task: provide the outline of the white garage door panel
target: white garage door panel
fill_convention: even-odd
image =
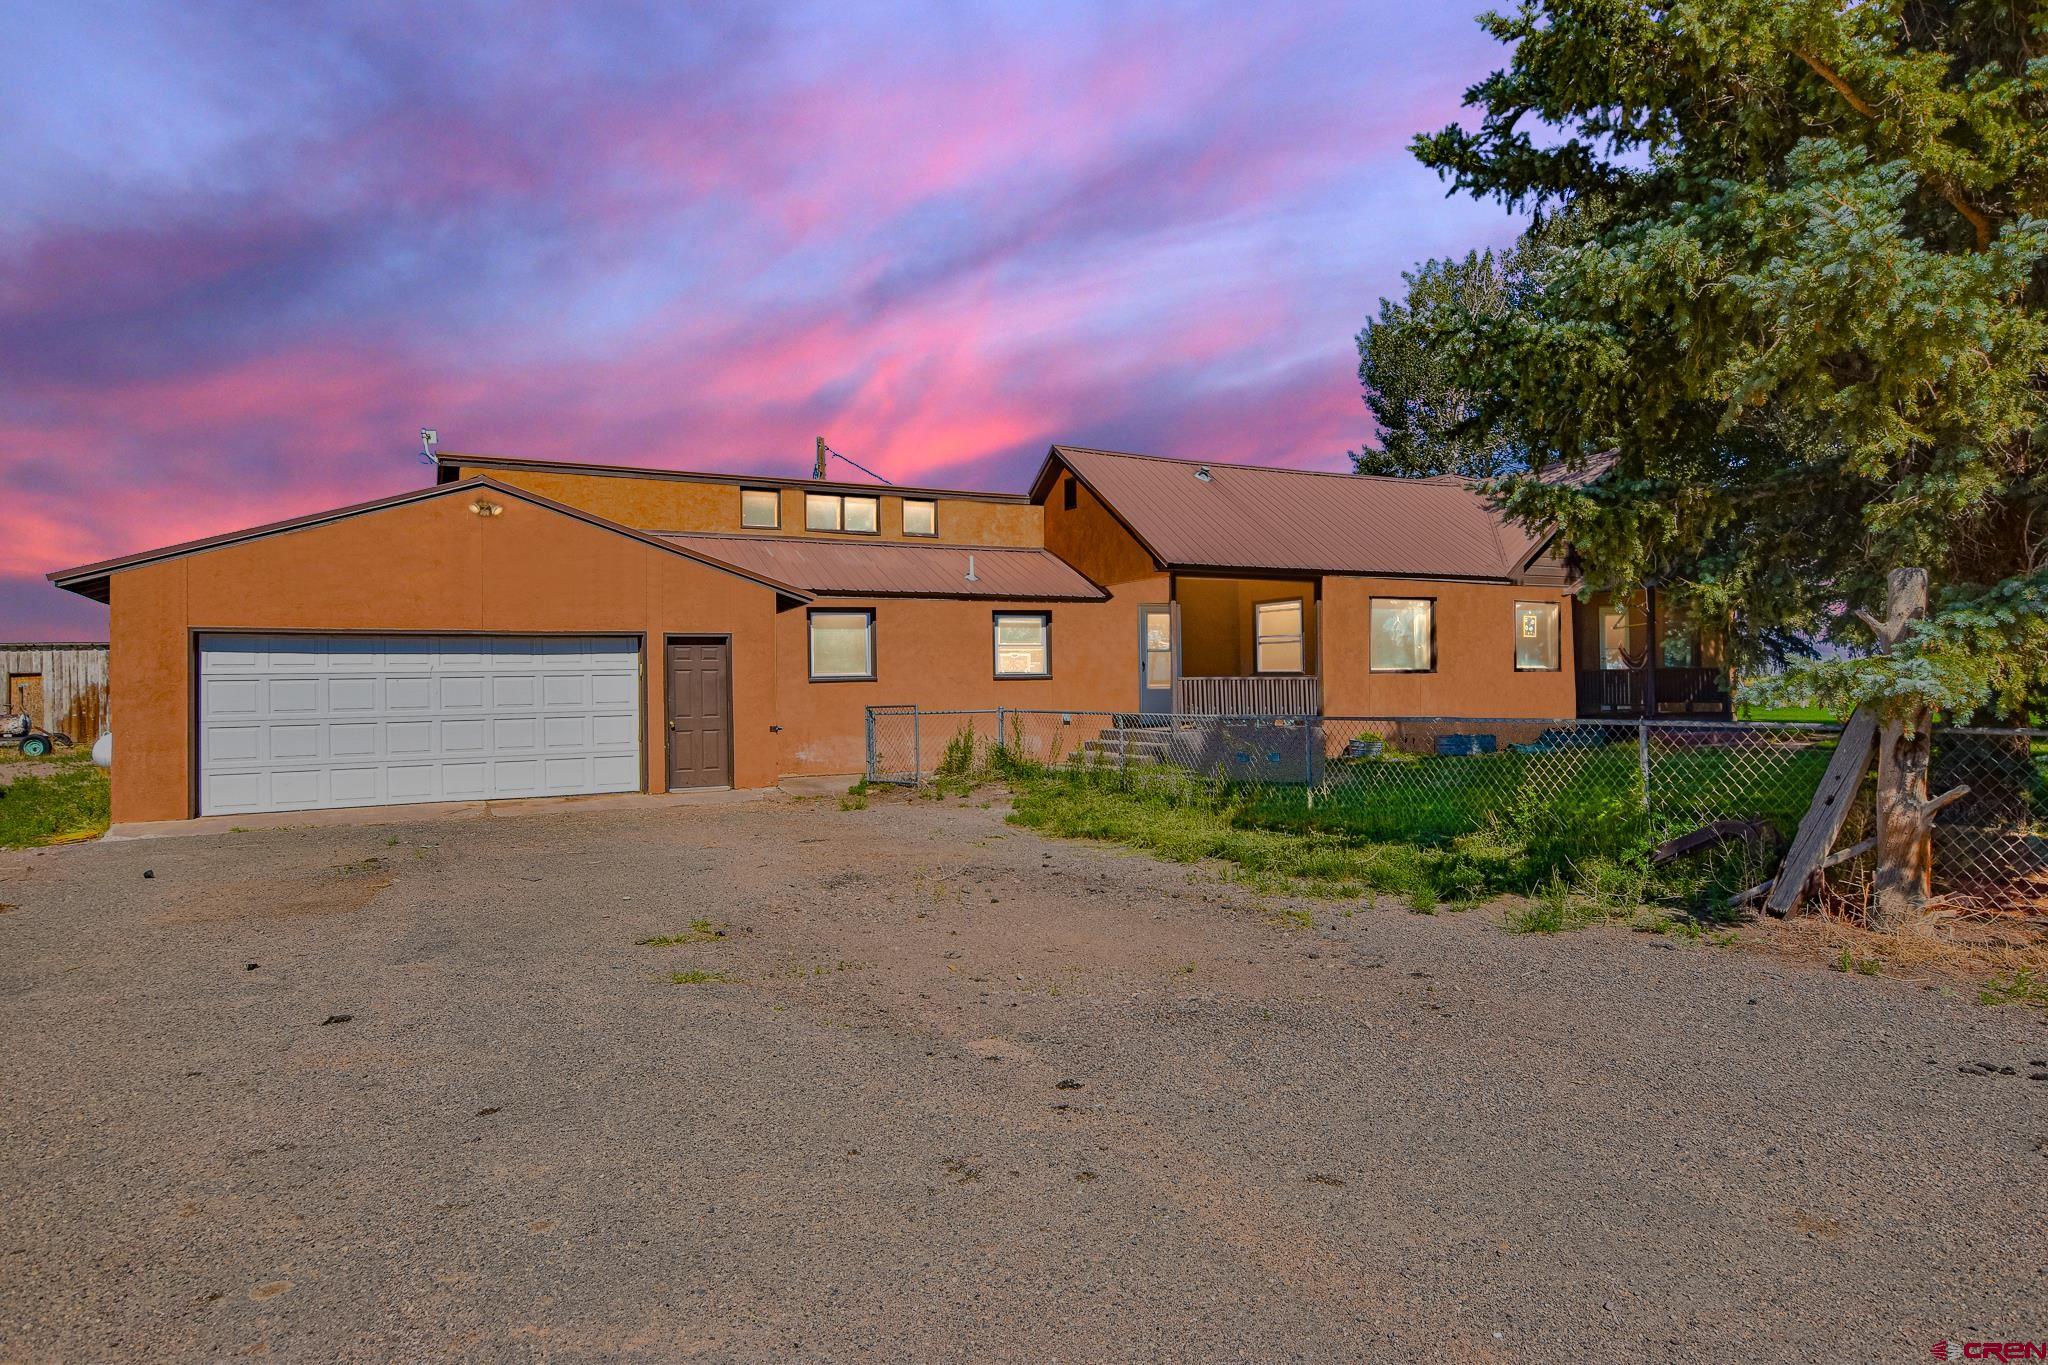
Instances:
[[[209,635],[200,637],[200,808],[202,815],[474,799],[635,791],[641,786],[640,662],[637,641],[605,638],[536,638]]]

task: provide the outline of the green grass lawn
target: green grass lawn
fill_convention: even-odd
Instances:
[[[107,771],[92,765],[88,750],[82,748],[60,751],[45,760],[23,760],[15,750],[0,750],[0,765],[11,766],[28,762],[55,764],[53,773],[18,776],[0,788],[0,848],[21,848],[94,837],[105,831],[109,823],[109,788]]]
[[[1168,762],[1134,767],[1043,765],[991,755],[996,775],[1010,780],[1017,798],[1012,819],[1052,835],[1112,840],[1176,861],[1219,859],[1260,887],[1347,896],[1376,892],[1405,897],[1419,909],[1472,902],[1506,892],[1537,897],[1528,928],[1633,914],[1646,904],[1686,916],[1683,925],[1698,931],[1722,917],[1729,896],[1766,878],[1804,815],[1838,744],[1835,731],[1705,731],[1660,734],[1651,742],[1646,803],[1642,753],[1633,737],[1606,744],[1450,757],[1388,750],[1378,756],[1326,759],[1315,768],[1316,783],[1212,781]],[[1966,780],[1985,793],[2000,821],[2048,816],[2048,762],[2040,743],[2017,748],[1993,737],[1956,737],[1935,747],[1936,785]],[[1775,830],[1776,844],[1732,841],[1654,870],[1647,858],[1655,844],[1722,819],[1762,819]],[[962,746],[960,782],[983,777]]]
[[[1788,836],[1804,812],[1833,752],[1832,735],[1752,747],[1661,747],[1652,753],[1647,817],[1643,806],[1640,758],[1634,742],[1533,754],[1515,752],[1459,757],[1393,755],[1375,759],[1336,759],[1325,764],[1323,787],[1269,786],[1246,790],[1243,797],[1247,818],[1269,827],[1336,829],[1363,838],[1392,839],[1438,845],[1507,819],[1521,827],[1577,828],[1594,851],[1611,853],[1654,832],[1663,837],[1724,817],[1763,817]]]
[[[1015,796],[1012,820],[1056,836],[1114,840],[1172,861],[1221,860],[1259,888],[1348,897],[1370,892],[1399,896],[1419,910],[1473,903],[1501,893],[1557,891],[1577,906],[1631,912],[1651,901],[1711,920],[1730,893],[1759,879],[1749,850],[1739,842],[1655,874],[1646,862],[1652,824],[1639,802],[1639,770],[1632,745],[1568,754],[1369,760],[1356,762],[1327,790],[1212,784],[1174,769],[1018,769],[1008,772]],[[1723,781],[1731,776],[1715,755],[1687,754],[1670,758],[1660,776],[1667,783]],[[1786,790],[1759,802],[1774,814],[1808,798]],[[1816,760],[1803,754],[1795,766],[1804,769]]]

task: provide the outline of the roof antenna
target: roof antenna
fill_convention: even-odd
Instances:
[[[814,477],[823,480],[826,476],[826,460],[828,456],[839,460],[882,484],[893,486],[893,481],[868,468],[826,444],[821,436],[818,440],[819,453],[816,461]]]
[[[975,555],[971,552],[967,556],[968,565],[965,580],[971,583],[980,581],[975,571]]]
[[[420,456],[420,463],[430,466],[436,464],[433,448],[438,442],[438,429],[422,427],[419,432],[422,445]]]

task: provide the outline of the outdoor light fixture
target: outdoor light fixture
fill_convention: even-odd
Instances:
[[[502,514],[503,509],[501,505],[480,497],[469,504],[469,510],[480,516],[487,517],[494,517]]]

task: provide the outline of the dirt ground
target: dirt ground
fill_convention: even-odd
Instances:
[[[1937,1338],[2048,1338],[2048,1015],[1979,1006],[1967,993],[1607,928],[1547,939],[1506,935],[1494,911],[1419,916],[1394,907],[1263,900],[1205,870],[1032,835],[969,803],[815,801],[260,832],[0,855],[0,1359],[752,1359],[1924,1359]]]
[[[40,777],[52,775],[62,770],[62,765],[52,761],[25,759],[10,751],[0,751],[0,786],[5,786],[24,777]]]

